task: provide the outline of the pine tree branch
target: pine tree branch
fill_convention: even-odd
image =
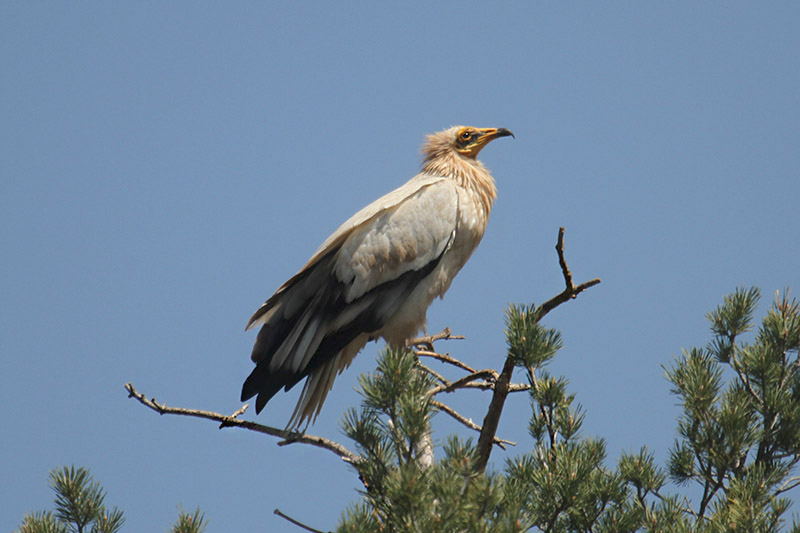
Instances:
[[[441,392],[452,392],[460,388],[465,388],[470,383],[480,379],[488,383],[496,382],[498,375],[496,371],[491,369],[487,369],[476,372],[474,372],[453,382],[448,383],[444,383],[435,387],[428,392],[429,395],[435,395]],[[484,378],[489,378],[488,380],[484,380]]]
[[[423,364],[417,359],[417,365],[424,371],[435,378],[438,381],[448,387],[451,383],[449,380],[437,372],[427,366]]]
[[[488,381],[481,381],[477,382],[473,382],[465,383],[458,388],[462,389],[494,390],[496,383]],[[530,385],[521,383],[508,383],[508,393],[524,392],[530,390]]]
[[[432,351],[426,350],[415,350],[415,354],[419,357],[421,356],[430,357],[438,360],[442,362],[456,366],[460,368],[474,374],[475,370],[459,360],[452,357],[448,354],[443,354]]]
[[[497,377],[497,372],[493,370],[489,369],[478,372],[472,371],[472,374],[456,381],[452,382],[434,370],[418,361],[417,362],[418,366],[442,384],[428,392],[433,395],[443,392],[451,392],[457,389],[461,389],[472,388],[482,390],[493,390]],[[527,391],[531,389],[530,385],[522,383],[513,383],[509,385],[509,393]],[[482,377],[485,373],[493,378],[489,380],[473,381]]]
[[[748,377],[743,371],[739,362],[736,356],[735,338],[732,336],[730,339],[731,349],[730,362],[730,366],[734,369],[749,395],[753,398],[756,403],[757,409],[760,409],[763,403],[762,399],[753,388],[751,382]]]
[[[694,517],[697,518],[697,513],[687,505],[680,505],[679,503],[678,507],[681,511]],[[666,503],[667,499],[657,490],[651,490],[650,492],[660,500]],[[685,497],[684,500],[685,502]]]
[[[450,407],[443,403],[436,400],[432,400],[431,405],[450,416],[470,429],[480,432],[482,430],[481,426],[477,425],[470,419],[468,419]],[[515,442],[494,437],[494,444],[498,445],[501,449],[506,450],[506,445],[516,446]]]
[[[487,465],[493,447],[492,443],[495,436],[506,398],[509,392],[509,385],[515,365],[510,354],[506,359],[503,369],[495,382],[492,399],[484,419],[483,427],[478,442],[479,459],[475,469],[482,473]],[[592,279],[577,286],[574,285],[571,271],[568,266],[564,254],[564,237],[565,229],[560,226],[556,246],[555,246],[566,287],[564,291],[538,307],[535,312],[537,323],[547,314],[560,305],[577,297],[580,293],[601,282],[599,278]]]
[[[799,485],[800,485],[800,477],[793,477],[788,479],[782,484],[780,488],[773,493],[773,496],[776,496],[784,492],[791,490]]]
[[[452,335],[450,328],[446,328],[439,333],[434,335],[420,337],[409,339],[406,343],[406,347],[412,347],[420,345],[424,345],[432,348],[433,343],[439,340],[462,340],[466,338],[461,335]]]
[[[509,383],[515,365],[513,359],[509,356],[506,360],[503,369],[495,383],[494,390],[486,416],[484,418],[483,426],[477,443],[479,456],[476,466],[476,471],[481,472],[485,471],[492,448],[492,444],[497,430],[506,398],[509,392]]]
[[[137,391],[130,382],[124,385],[129,394],[129,398],[134,398],[142,404],[161,415],[168,414],[194,417],[212,420],[220,423],[219,428],[236,427],[285,439],[277,443],[280,446],[296,443],[302,443],[328,450],[340,457],[343,461],[355,465],[363,461],[363,457],[350,451],[341,444],[322,437],[296,432],[278,429],[249,421],[239,420],[238,416],[243,413],[247,406],[244,406],[231,415],[225,415],[210,411],[173,407],[158,402],[153,398],[148,399],[145,395]]]
[[[560,226],[556,247],[555,247],[566,286],[564,291],[558,295],[552,298],[537,308],[537,321],[542,318],[551,311],[560,305],[571,299],[575,299],[582,292],[600,283],[602,279],[596,278],[580,284],[576,287],[573,282],[572,274],[566,262],[564,254],[564,238],[565,228]]]
[[[313,528],[302,523],[290,517],[282,512],[277,508],[274,510],[274,514],[307,531],[314,533],[326,533],[326,532]]]

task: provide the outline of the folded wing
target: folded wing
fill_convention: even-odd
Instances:
[[[289,425],[297,426],[316,417],[336,375],[346,368],[365,343],[373,338],[409,300],[413,293],[437,267],[455,237],[458,217],[458,194],[453,181],[423,174],[361,210],[331,235],[303,268],[280,288],[250,319],[247,329],[261,325],[251,357],[257,365],[242,387],[242,401],[258,394],[256,409],[259,413],[268,400],[282,388],[289,390],[302,379],[308,377]]]

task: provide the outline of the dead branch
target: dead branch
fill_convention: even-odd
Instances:
[[[440,340],[463,340],[465,337],[461,335],[452,335],[449,328],[446,328],[439,333],[434,335],[420,337],[409,339],[406,343],[406,347],[412,347],[420,345],[424,345],[433,350],[432,346],[433,342]]]
[[[479,459],[475,469],[480,472],[484,472],[492,450],[492,446],[509,388],[510,380],[515,366],[512,359],[509,355],[505,362],[503,369],[495,383],[492,398],[484,420],[483,427],[478,441]],[[598,277],[577,286],[573,283],[572,274],[567,264],[564,254],[564,237],[565,229],[560,226],[557,240],[556,249],[566,288],[559,294],[538,307],[535,312],[536,321],[538,322],[548,313],[563,303],[575,298],[583,291],[602,282]]]
[[[231,416],[231,418],[235,419],[237,418],[245,412],[249,406],[249,404],[244,404],[241,408],[234,412]]]
[[[438,381],[446,386],[450,386],[450,381],[446,378],[437,372],[427,366],[423,364],[417,359],[417,365],[424,371],[435,378]]]
[[[456,366],[460,368],[474,374],[475,370],[459,360],[452,357],[448,354],[443,354],[432,351],[426,350],[415,350],[415,354],[419,357],[421,356],[434,358],[442,362]]]
[[[489,384],[496,382],[498,375],[496,371],[491,369],[487,369],[472,373],[451,383],[444,383],[432,389],[427,393],[430,395],[434,395],[443,392],[452,392],[460,388],[464,388],[469,383],[475,382],[480,379]],[[487,380],[483,378],[491,378]]]
[[[539,306],[536,311],[537,321],[541,320],[546,314],[563,303],[571,299],[575,299],[582,292],[595,285],[601,283],[601,278],[596,278],[581,284],[576,287],[573,283],[572,274],[567,265],[564,254],[564,237],[565,229],[560,226],[556,248],[558,254],[559,264],[561,268],[566,287],[561,293]]]
[[[432,400],[431,404],[442,412],[444,412],[470,429],[480,432],[482,428],[471,420],[465,417],[450,407],[443,403],[436,400]],[[507,445],[516,446],[516,443],[508,440],[501,439],[495,436],[493,442],[494,444],[498,445],[501,449],[505,450]]]
[[[305,530],[309,531],[313,533],[324,533],[326,532],[313,528],[302,523],[290,517],[282,512],[277,508],[274,510],[274,514]]]
[[[230,427],[237,427],[281,438],[279,446],[295,443],[302,443],[328,450],[340,457],[343,461],[355,465],[363,461],[363,457],[350,451],[341,444],[322,437],[279,429],[249,421],[239,420],[237,417],[246,410],[246,406],[238,410],[231,416],[210,411],[173,407],[158,402],[153,398],[148,399],[144,394],[138,392],[130,382],[124,386],[128,393],[130,398],[134,398],[147,407],[161,415],[168,414],[202,418],[219,422],[219,429]]]
[[[485,381],[479,381],[464,383],[457,388],[461,389],[493,390],[494,390],[496,382]],[[508,383],[509,393],[521,392],[530,390],[530,386],[528,384],[518,383]]]

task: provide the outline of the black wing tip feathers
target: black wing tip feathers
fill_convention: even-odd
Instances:
[[[240,399],[243,402],[248,400],[257,395],[255,409],[258,415],[271,398],[283,387],[287,391],[293,387],[302,377],[298,377],[293,379],[281,379],[280,376],[270,374],[265,365],[258,364],[253,370],[243,384]]]

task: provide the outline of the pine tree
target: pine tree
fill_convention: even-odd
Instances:
[[[56,469],[50,472],[50,484],[55,493],[54,507],[56,512],[42,511],[26,514],[18,529],[18,533],[116,533],[120,531],[125,522],[124,513],[116,507],[110,510],[105,507],[106,493],[100,484],[94,480],[87,468],[70,466]],[[180,509],[178,519],[169,533],[204,533],[207,523],[199,508],[191,515]]]
[[[703,490],[694,518],[699,531],[777,531],[791,502],[781,495],[800,484],[800,478],[790,476],[800,459],[800,362],[798,358],[798,337],[800,333],[800,309],[796,300],[790,299],[788,290],[776,297],[751,343],[741,340],[742,335],[753,329],[753,316],[761,295],[757,288],[740,289],[725,298],[723,304],[707,315],[714,337],[705,348],[686,349],[665,371],[675,394],[682,400],[683,412],[678,422],[679,439],[673,444],[668,463],[670,477],[680,484],[697,483]]]
[[[551,376],[545,368],[562,345],[559,332],[541,326],[534,306],[512,306],[507,310],[506,331],[509,360],[527,376],[532,413],[529,426],[532,442],[529,451],[507,460],[501,472],[488,473],[479,468],[478,448],[471,441],[448,437],[440,459],[432,459],[430,419],[436,409],[430,397],[436,381],[411,352],[388,350],[382,354],[376,374],[361,379],[362,408],[349,411],[342,424],[346,435],[355,442],[364,459],[354,465],[364,485],[363,498],[344,513],[337,532],[396,531],[560,531],[761,532],[780,531],[790,502],[782,495],[800,483],[792,474],[800,458],[800,361],[798,357],[800,307],[787,293],[776,298],[751,343],[740,339],[751,328],[760,292],[754,288],[737,290],[708,316],[713,337],[706,348],[685,350],[665,372],[684,408],[677,425],[680,438],[675,442],[665,469],[656,465],[653,455],[643,446],[638,452],[623,453],[614,468],[606,464],[606,447],[603,439],[580,436],[585,413],[578,407],[565,379]],[[697,483],[703,491],[699,501],[664,493],[669,479],[678,485]]]

